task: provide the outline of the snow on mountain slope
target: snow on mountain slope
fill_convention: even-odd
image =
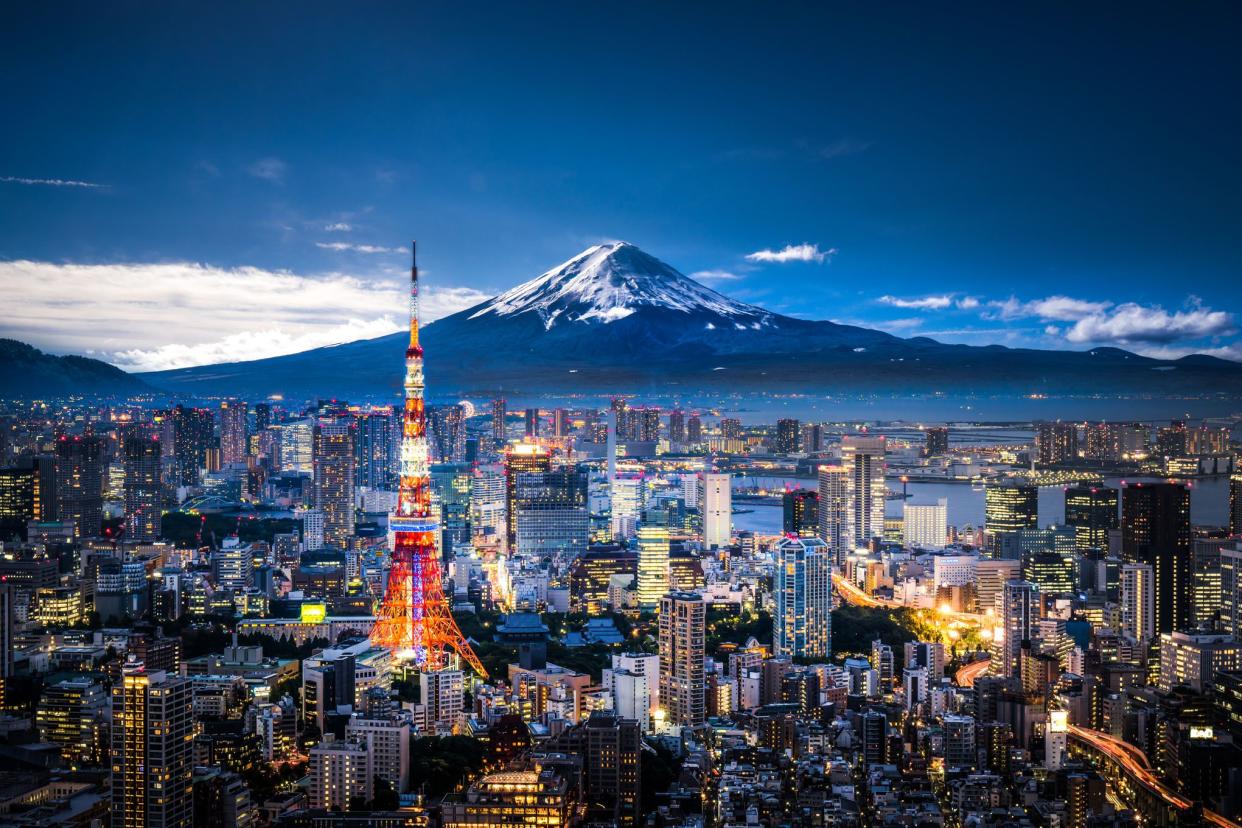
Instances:
[[[773,315],[763,309],[733,300],[702,285],[629,243],[614,242],[591,247],[562,264],[531,280],[500,294],[469,314],[474,319],[492,314],[503,318],[536,312],[547,330],[565,322],[609,324],[628,317],[643,307],[660,307],[690,314],[708,313],[737,328],[755,328],[770,324]]]

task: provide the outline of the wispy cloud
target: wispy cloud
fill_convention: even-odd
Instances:
[[[1109,301],[1094,301],[1078,299],[1062,295],[1055,295],[1050,297],[1022,302],[1011,296],[1005,300],[995,300],[987,302],[988,311],[984,315],[988,318],[1007,320],[1032,317],[1052,321],[1074,321],[1102,313],[1114,304]]]
[[[386,247],[374,245],[342,242],[315,242],[315,246],[324,249],[335,251],[347,251],[368,254],[377,254],[400,253],[406,252],[405,248],[395,247]]]
[[[779,250],[765,249],[748,254],[745,257],[748,261],[766,263],[811,262],[822,263],[828,261],[838,253],[837,248],[830,248],[822,251],[817,244],[804,243],[799,245],[788,245]]]
[[[0,325],[4,335],[59,353],[87,353],[130,370],[158,370],[227,361],[259,359],[391,332],[404,327],[403,309],[407,286],[401,279],[361,277],[339,272],[311,275],[249,267],[222,268],[188,262],[86,265],[19,260],[0,262],[0,294],[21,295],[23,301],[8,308]],[[487,296],[475,289],[430,284],[422,296],[423,320],[430,321],[482,302]],[[92,318],[90,326],[66,325],[65,319]]]
[[[70,179],[46,178],[34,178],[14,176],[0,176],[0,182],[23,185],[94,189],[107,189],[109,185],[87,181]]]
[[[821,158],[830,159],[858,154],[864,152],[871,146],[871,142],[857,140],[850,138],[841,138],[818,149],[818,154]]]
[[[283,160],[273,157],[258,159],[247,167],[247,173],[256,178],[276,183],[283,183],[289,167]]]
[[[953,305],[953,298],[949,295],[935,295],[917,298],[901,298],[889,295],[885,295],[876,300],[882,304],[905,309],[939,310],[947,308]]]
[[[743,275],[733,273],[729,271],[717,269],[710,269],[691,273],[690,277],[700,282],[725,281],[737,281],[743,279]]]
[[[349,232],[353,230],[353,228],[351,224],[344,222],[335,222],[327,224],[324,228],[325,231],[334,232]]]

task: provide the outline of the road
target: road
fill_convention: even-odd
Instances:
[[[956,678],[957,684],[961,687],[972,687],[975,681],[979,676],[987,671],[990,666],[991,662],[990,658],[986,658],[969,663],[960,668],[956,674]]]
[[[1190,809],[1194,803],[1166,785],[1153,770],[1147,757],[1139,748],[1115,737],[1095,730],[1069,725],[1069,735],[1095,748],[1117,763],[1130,778],[1169,804],[1182,809]],[[1206,808],[1203,812],[1205,820],[1222,828],[1242,828],[1238,823]]]

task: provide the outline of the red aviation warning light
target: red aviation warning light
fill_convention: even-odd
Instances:
[[[454,620],[443,587],[443,576],[434,536],[440,528],[432,512],[429,461],[424,404],[423,353],[418,334],[418,274],[415,255],[411,270],[410,305],[410,340],[405,359],[405,397],[397,509],[389,521],[395,537],[385,597],[371,635],[372,641],[403,659],[410,659],[422,670],[431,671],[449,668],[454,653],[482,678],[488,675]]]

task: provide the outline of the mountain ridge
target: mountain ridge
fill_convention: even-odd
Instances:
[[[437,399],[469,394],[609,393],[617,391],[740,392],[1044,394],[1145,393],[1170,396],[1214,391],[1242,396],[1242,365],[1203,355],[1164,361],[1105,346],[1087,351],[1050,351],[941,343],[926,337],[903,338],[868,328],[790,317],[726,297],[627,242],[611,242],[589,248],[544,273],[480,303],[422,327],[429,395]],[[153,385],[179,394],[263,394],[389,397],[400,394],[405,332],[261,360],[194,367],[139,375]]]

